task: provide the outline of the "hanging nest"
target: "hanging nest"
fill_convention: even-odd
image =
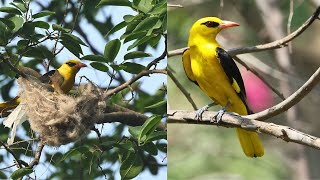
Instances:
[[[102,92],[100,89],[90,82],[86,84],[77,97],[74,97],[63,94],[59,94],[52,92],[52,88],[46,84],[44,84],[35,78],[24,79],[19,77],[18,82],[21,88],[20,96],[21,98],[21,102],[26,105],[26,112],[29,118],[29,122],[33,131],[40,134],[41,138],[47,145],[58,146],[75,141],[89,133],[91,128],[93,128],[96,122],[104,111],[106,104],[102,96]]]

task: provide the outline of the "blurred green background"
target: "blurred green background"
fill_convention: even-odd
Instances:
[[[294,143],[289,143],[271,136],[263,134],[259,134],[265,147],[265,155],[261,158],[248,158],[243,154],[234,129],[214,126],[168,124],[168,179],[271,179],[320,179],[319,163],[320,159],[320,151]],[[206,16],[215,16],[239,23],[241,26],[223,31],[217,40],[226,49],[249,46],[270,42],[287,34],[287,26],[290,10],[290,1],[260,0],[240,0],[236,1],[204,0],[191,1],[185,0],[176,1],[169,0],[168,19],[168,51],[188,46],[187,45],[189,29],[196,20]],[[302,35],[292,41],[292,53],[289,52],[287,47],[282,50],[272,50],[255,53],[240,56],[243,60],[249,61],[251,66],[263,76],[274,87],[287,97],[301,86],[319,66],[320,62],[320,21],[316,20]],[[314,90],[292,109],[282,114],[267,120],[272,123],[286,125],[315,136],[319,137],[320,121],[317,115],[320,103],[320,89],[318,85]],[[212,102],[199,88],[188,80],[184,73],[181,61],[181,55],[168,58],[168,65],[173,74],[191,95],[198,108]],[[313,1],[293,0],[293,14],[290,28],[292,32],[304,23],[313,13],[319,5],[319,1]],[[168,76],[168,109],[173,110],[192,110],[192,106]],[[274,105],[282,101],[270,90],[268,99],[257,103],[267,108],[270,102]],[[184,7],[172,7],[179,4]],[[239,66],[244,74],[246,70]],[[250,81],[245,79],[245,84]]]

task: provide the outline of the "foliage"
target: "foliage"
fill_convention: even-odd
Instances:
[[[153,53],[145,52],[149,48],[160,49],[165,45],[161,41],[166,33],[166,0],[160,0],[113,0],[67,1],[53,0],[49,2],[23,0],[3,1],[6,6],[0,7],[0,75],[1,95],[4,100],[12,99],[10,91],[14,89],[15,74],[8,66],[4,59],[8,59],[11,64],[30,67],[40,72],[48,71],[49,67],[58,68],[62,59],[60,54],[70,53],[80,59],[90,61],[91,67],[102,72],[106,77],[110,76],[110,82],[103,82],[109,86],[100,88],[111,89],[125,82],[127,78],[139,73],[145,69],[146,65],[156,58]],[[141,87],[142,82],[138,82],[111,97],[110,103],[116,103],[138,112],[153,114],[142,126],[130,127],[128,132],[124,124],[113,124],[113,132],[109,133],[103,132],[101,137],[91,136],[86,137],[81,140],[70,145],[70,149],[65,153],[48,151],[44,150],[42,156],[46,156],[45,161],[56,169],[52,172],[47,171],[47,178],[72,179],[91,179],[99,177],[103,177],[114,180],[119,172],[123,179],[129,179],[137,176],[144,170],[149,170],[153,175],[157,175],[160,168],[167,165],[161,163],[166,153],[166,132],[155,129],[161,121],[166,111],[166,104],[164,100],[166,92],[161,89],[163,85],[159,82],[159,90],[153,94]],[[37,148],[25,140],[13,146],[14,152],[18,158],[26,157],[33,158],[34,154],[31,148]],[[111,10],[114,6],[119,6],[131,13],[124,16],[123,21],[115,25],[111,22],[117,14],[105,15],[106,10]],[[94,30],[105,42],[103,50],[90,38],[85,26],[91,26]],[[27,168],[19,169],[12,167],[8,172],[13,172],[10,178],[18,178],[36,171],[37,167],[32,170]],[[23,128],[26,133],[17,135],[16,141],[35,138],[30,129],[28,123],[24,123]],[[0,126],[0,140],[5,142],[9,131]],[[0,153],[0,161],[9,159],[9,154]],[[0,172],[0,178],[9,178],[7,173]],[[111,125],[105,125],[101,127],[102,131],[109,129]],[[123,98],[136,94],[128,102]],[[118,53],[125,50],[125,54]],[[111,36],[116,38],[110,40]],[[34,10],[38,8],[38,13]]]

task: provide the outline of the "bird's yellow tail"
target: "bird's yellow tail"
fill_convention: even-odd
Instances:
[[[236,128],[237,135],[241,145],[244,153],[249,157],[260,157],[264,155],[264,149],[262,144],[256,132],[247,131],[239,128]]]
[[[14,108],[19,105],[21,100],[19,96],[18,96],[13,99],[9,101],[2,103],[0,103],[0,113],[1,115],[3,111],[9,110]]]

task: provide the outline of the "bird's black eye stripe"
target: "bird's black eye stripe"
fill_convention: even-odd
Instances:
[[[65,63],[71,67],[75,66],[77,64],[72,62],[70,62]]]
[[[201,23],[205,25],[208,27],[218,27],[220,24],[216,22],[212,21],[208,21],[204,23]]]

